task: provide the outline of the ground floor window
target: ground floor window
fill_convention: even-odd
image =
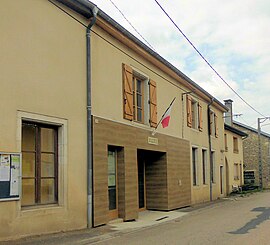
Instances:
[[[117,151],[113,147],[109,147],[108,150],[108,188],[109,206],[109,210],[113,210],[117,209]]]
[[[203,183],[204,185],[206,184],[206,180],[207,164],[207,150],[203,149],[202,152],[202,163],[203,177],[202,175],[203,179]]]
[[[194,186],[198,184],[197,181],[197,158],[198,160],[197,153],[197,148],[192,147],[192,163],[193,179],[193,184]]]
[[[237,163],[234,163],[234,180],[239,180],[239,168]]]
[[[58,202],[58,127],[50,125],[24,121],[22,123],[22,201],[21,199],[22,206],[27,206],[43,204],[52,204]]]
[[[213,151],[211,151],[210,167],[211,182],[214,183],[215,183],[215,152]]]

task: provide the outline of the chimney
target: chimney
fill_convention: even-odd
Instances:
[[[233,100],[229,99],[225,100],[224,99],[225,105],[228,109],[228,112],[225,113],[225,124],[229,125],[230,126],[234,125],[233,124],[232,122],[233,122],[232,104]]]

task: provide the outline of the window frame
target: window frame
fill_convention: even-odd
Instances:
[[[145,84],[145,80],[144,80],[133,72],[132,80],[132,84],[133,102],[133,121],[140,123],[145,123]],[[138,103],[137,96],[141,96],[141,106],[138,105]],[[141,110],[141,120],[138,119],[138,110]],[[141,90],[139,93],[138,88],[138,81],[139,81],[141,89]]]
[[[58,145],[59,143],[58,138],[58,134],[59,126],[42,123],[25,120],[22,120],[21,126],[22,124],[21,131],[24,125],[34,126],[35,130],[35,149],[30,151],[21,149],[22,155],[22,166],[23,164],[23,153],[35,153],[35,172],[34,177],[24,177],[22,168],[22,184],[24,179],[34,179],[35,192],[34,194],[35,200],[34,204],[22,205],[22,207],[37,206],[41,205],[58,204],[58,173],[59,169],[58,154]],[[54,202],[42,202],[41,199],[42,188],[41,183],[45,179],[54,179]],[[41,174],[42,168],[42,154],[54,154],[54,177],[42,177],[42,172]],[[42,151],[41,144],[42,140],[41,135],[41,129],[43,128],[52,129],[54,133],[53,140],[54,142],[53,151]],[[23,196],[21,192],[21,197],[23,200]]]
[[[238,142],[238,138],[235,136],[233,136],[233,152],[237,154],[239,153]]]

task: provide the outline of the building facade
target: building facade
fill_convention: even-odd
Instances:
[[[213,200],[225,195],[224,166],[225,162],[224,147],[224,129],[223,114],[227,109],[224,105],[190,79],[167,61],[145,45],[99,9],[95,25],[93,4],[85,0],[59,0],[55,1],[35,0],[21,1],[17,2],[4,0],[0,12],[3,19],[0,24],[1,29],[5,35],[1,35],[1,86],[4,91],[0,99],[3,116],[0,129],[1,139],[0,145],[1,169],[13,173],[12,167],[20,166],[17,185],[10,176],[1,176],[0,185],[6,192],[0,191],[0,240],[9,239],[25,236],[84,228],[89,226],[89,218],[93,221],[91,225],[96,226],[108,223],[112,219],[120,218],[126,221],[137,219],[140,211],[146,209],[167,211],[197,203]],[[163,129],[158,122],[175,97],[171,110],[169,127]],[[87,140],[89,121],[91,121],[91,137]],[[86,34],[90,39],[86,48]],[[92,98],[89,105],[87,93]],[[90,159],[93,169],[88,169]],[[91,58],[91,62],[87,63],[86,56]],[[17,192],[13,191],[12,186],[17,186]],[[91,118],[87,118],[90,109]],[[89,24],[93,25],[91,31]]]
[[[224,129],[225,129],[224,136],[225,153],[226,181],[226,193],[227,195],[234,191],[238,191],[241,186],[244,185],[244,172],[245,160],[243,156],[243,142],[247,140],[248,134],[236,128],[232,121],[233,116],[232,101],[233,100],[229,99],[224,101],[225,105],[228,109],[224,116],[224,122],[225,120]]]
[[[1,32],[0,41],[1,45],[0,70],[1,76],[0,80],[2,93],[0,104],[2,114],[0,125],[1,178],[0,183],[0,240],[13,239],[24,236],[34,235],[78,229],[86,227],[87,186],[86,169],[86,92],[85,29],[69,18],[48,1],[38,0],[16,1],[2,0],[0,9],[1,19],[0,26]],[[12,167],[17,165],[21,164],[18,170],[12,172]]]

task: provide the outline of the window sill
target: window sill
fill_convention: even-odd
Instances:
[[[57,203],[55,204],[51,204],[37,205],[21,207],[21,212],[24,213],[37,212],[49,210],[55,210],[61,208],[63,208],[63,206],[61,206]]]

